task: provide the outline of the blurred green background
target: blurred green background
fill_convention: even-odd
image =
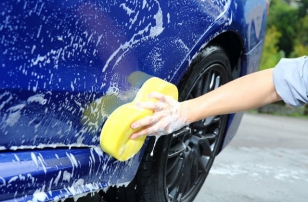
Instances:
[[[261,70],[274,67],[278,63],[281,58],[290,58],[299,57],[304,55],[308,55],[308,17],[307,13],[308,7],[308,0],[269,0],[269,12],[267,28],[267,32],[265,42],[264,49],[261,62],[260,69]]]

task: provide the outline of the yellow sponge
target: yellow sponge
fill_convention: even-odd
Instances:
[[[133,140],[129,137],[139,129],[132,130],[130,126],[133,122],[140,119],[153,114],[152,110],[138,108],[135,106],[136,102],[152,101],[156,101],[156,100],[148,98],[148,94],[155,91],[172,97],[177,100],[178,98],[178,91],[176,86],[168,82],[163,80],[156,77],[152,77],[145,82],[140,89],[137,94],[135,98],[132,102],[125,104],[119,107],[114,111],[110,115],[106,121],[102,129],[100,136],[100,144],[103,150],[107,153],[111,155],[120,161],[125,161],[134,156],[141,148],[145,140],[146,136],[141,137]]]

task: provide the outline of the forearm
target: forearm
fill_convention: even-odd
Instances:
[[[273,69],[269,69],[267,70],[261,71],[251,74],[245,76],[228,83],[222,86],[215,90],[195,99],[189,100],[181,103],[183,111],[187,117],[189,123],[206,118],[211,116],[231,113],[253,109],[257,108],[261,106],[281,100],[275,89],[272,75]],[[192,106],[199,106],[197,107],[190,107]]]

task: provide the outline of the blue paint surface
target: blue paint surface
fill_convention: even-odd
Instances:
[[[180,1],[172,0],[167,1],[157,0],[130,1],[70,0],[65,1],[55,0],[21,0],[17,1],[3,0],[0,4],[0,176],[0,200],[8,200],[27,201],[60,199],[92,191],[96,191],[114,184],[127,183],[132,180],[137,170],[145,147],[133,158],[127,162],[118,162],[100,149],[99,144],[100,130],[109,114],[118,106],[131,101],[145,79],[151,76],[158,76],[177,85],[193,58],[202,47],[221,34],[227,32],[236,32],[241,39],[243,44],[241,75],[255,71],[259,65],[265,32],[266,20],[265,1],[255,0],[203,0]],[[232,136],[234,132],[228,131]]]

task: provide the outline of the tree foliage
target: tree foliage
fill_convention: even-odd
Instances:
[[[298,14],[300,18],[304,18],[307,14],[308,8],[308,0],[301,0],[299,4],[298,13]]]
[[[260,69],[264,69],[274,67],[281,57],[299,57],[304,55],[308,55],[308,0],[301,0],[299,3],[297,0],[298,7],[291,6],[290,4],[292,0],[287,1],[285,0],[271,0],[270,3],[268,21],[268,25],[263,54],[261,62]]]
[[[287,57],[288,56],[289,56],[293,49],[293,40],[296,36],[296,21],[297,23],[299,18],[298,15],[298,10],[283,1],[279,0],[272,0],[269,8],[268,25],[269,27],[273,26],[277,27],[278,31],[281,32],[282,35],[278,43],[278,45],[279,49],[284,51]]]
[[[265,43],[263,51],[262,56],[260,67],[261,70],[274,67],[278,62],[282,56],[281,51],[280,53],[277,45],[279,40],[281,36],[281,33],[277,30],[278,29],[274,26],[267,28],[267,33],[265,39]]]
[[[297,32],[297,36],[294,40],[294,49],[291,55],[293,57],[299,57],[308,54],[308,15],[307,15],[299,21]]]

